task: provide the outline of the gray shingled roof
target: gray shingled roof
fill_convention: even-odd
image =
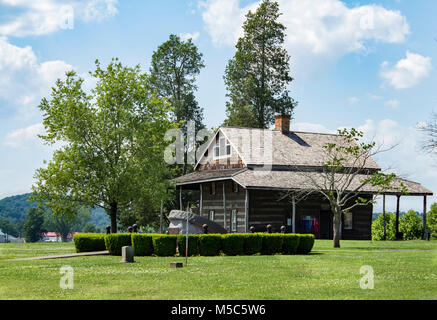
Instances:
[[[304,173],[293,171],[273,171],[247,170],[245,171],[233,176],[232,179],[241,185],[246,188],[287,189],[302,190],[310,188],[313,186],[312,181],[315,181],[318,185],[322,185],[325,180],[323,173],[319,172]],[[384,191],[385,194],[400,194],[400,190],[401,182],[407,187],[409,195],[432,195],[433,193],[428,189],[417,183],[407,180],[398,178],[393,181],[391,190]],[[353,191],[356,187],[360,185],[362,180],[371,177],[367,175],[361,174],[355,176],[346,191]],[[378,193],[378,189],[368,184],[359,190],[363,193]],[[338,185],[343,182],[344,183],[349,177],[345,175],[339,174],[334,178],[338,181]]]
[[[295,132],[291,131],[287,134],[274,130],[249,128],[231,127],[221,127],[220,129],[228,139],[240,155],[243,161],[247,165],[265,165],[271,164],[274,166],[322,166],[326,161],[326,153],[323,146],[329,143],[334,143],[338,145],[344,145],[344,139],[341,135],[316,133]],[[371,158],[366,161],[363,167],[370,169],[380,169],[379,165]]]
[[[199,182],[211,180],[218,180],[231,177],[237,173],[247,169],[237,168],[239,169],[232,169],[212,170],[208,170],[196,171],[186,175],[178,177],[172,180],[172,181],[178,185],[181,185],[194,182]]]
[[[245,188],[264,188],[269,189],[300,190],[309,188],[311,179],[322,186],[324,179],[323,173],[319,172],[304,173],[297,171],[275,170],[264,170],[234,169],[232,170],[213,170],[197,171],[187,175],[172,180],[178,185],[189,184],[196,184],[201,182],[228,179],[236,182]],[[402,183],[407,187],[409,195],[433,195],[432,191],[424,187],[418,183],[403,179],[397,178],[392,184],[392,190],[386,190],[384,194],[400,194],[399,189]],[[355,176],[348,189],[348,191],[354,190],[363,180],[371,176],[361,174]],[[361,190],[362,193],[378,193],[378,189],[369,185],[365,185]],[[346,175],[338,174],[335,179],[340,183],[348,177]]]

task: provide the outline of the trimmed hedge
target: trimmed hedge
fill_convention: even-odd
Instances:
[[[244,253],[247,255],[252,255],[260,253],[262,249],[262,234],[260,233],[255,233],[251,234],[244,234],[244,240],[245,238],[244,245]]]
[[[261,254],[266,255],[270,255],[283,252],[282,251],[283,239],[283,234],[275,234],[271,233],[273,234],[263,234],[262,237],[262,245]]]
[[[154,254],[158,256],[173,256],[176,254],[177,236],[175,235],[152,235]]]
[[[284,234],[283,236],[283,240],[282,253],[287,255],[291,254],[295,254],[297,253],[297,249],[299,245],[300,241],[300,235],[296,234]]]
[[[265,255],[280,254],[307,254],[312,250],[315,240],[314,234],[282,234],[254,233],[252,234],[209,234],[189,235],[189,251],[187,255],[216,256],[222,253],[226,255],[248,255],[261,254]],[[107,249],[111,255],[121,255],[121,248],[124,246],[132,246],[134,250],[134,254],[138,256],[148,256],[152,255],[161,256],[175,256],[177,247],[180,255],[185,257],[185,243],[186,235],[141,234],[135,233],[103,234],[85,233],[83,234],[76,234],[73,238],[77,252],[81,252],[102,251]]]
[[[244,250],[245,236],[241,234],[226,234],[222,236],[222,250],[225,255],[231,255],[229,256],[238,255],[242,255],[245,253]]]
[[[122,252],[121,253],[123,245],[124,246],[131,246],[131,233],[111,233],[113,234],[108,234],[104,237],[105,241],[106,248],[109,252],[110,255],[114,255],[121,256]]]
[[[104,238],[106,234],[90,233],[82,233],[78,234],[74,234],[73,239],[77,253],[83,252],[104,251],[106,250],[105,242]]]
[[[139,256],[148,256],[152,255],[154,250],[153,245],[152,235],[150,234],[144,234],[132,233],[131,238],[132,246],[134,251],[134,255]]]
[[[199,252],[201,256],[215,256],[220,255],[222,235],[220,234],[201,234],[203,235],[199,235]]]
[[[299,244],[297,248],[297,253],[300,254],[307,254],[312,250],[315,240],[315,236],[312,234],[300,234],[299,237]]]
[[[199,248],[198,243],[199,239],[199,235],[193,234],[192,235],[188,235],[188,255],[190,256],[194,256],[199,254]],[[181,256],[185,256],[186,252],[186,235],[178,235],[177,238],[178,247],[178,251]]]

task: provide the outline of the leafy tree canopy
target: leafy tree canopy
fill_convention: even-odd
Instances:
[[[45,168],[38,169],[35,174],[36,182],[33,187],[34,194],[32,199],[44,204],[56,215],[68,216],[75,215],[79,206],[100,207],[106,210],[111,219],[112,232],[116,232],[118,215],[131,211],[139,212],[144,207],[159,208],[160,198],[165,197],[168,183],[163,177],[168,170],[163,158],[163,152],[166,146],[164,135],[166,131],[177,126],[169,121],[168,117],[172,109],[151,90],[148,75],[142,72],[139,65],[132,68],[123,66],[116,58],[105,68],[101,67],[100,62],[96,60],[96,69],[89,74],[97,82],[89,94],[83,88],[83,80],[73,71],[67,72],[65,81],[58,79],[49,99],[43,98],[39,107],[43,114],[43,122],[46,133],[39,136],[45,143],[61,145]]]

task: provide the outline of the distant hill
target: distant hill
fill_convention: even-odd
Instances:
[[[8,219],[11,223],[15,224],[20,220],[25,220],[29,208],[36,207],[36,202],[28,202],[31,193],[25,193],[27,194],[18,195],[5,198],[0,200],[0,218],[4,218]],[[96,208],[91,210],[91,218],[88,223],[92,224],[101,229],[103,229],[110,224],[110,220],[108,216],[105,211],[101,208]]]

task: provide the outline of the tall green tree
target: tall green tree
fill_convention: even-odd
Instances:
[[[237,42],[235,55],[229,61],[225,71],[224,79],[228,92],[227,96],[229,100],[226,105],[227,118],[223,124],[228,125],[250,127],[267,128],[273,123],[275,113],[283,113],[291,115],[297,103],[290,96],[287,87],[293,79],[290,75],[289,61],[290,57],[283,46],[285,37],[285,26],[278,21],[280,15],[278,3],[267,0],[263,0],[255,13],[249,11],[243,26],[244,34]]]
[[[150,71],[151,76],[150,80],[153,88],[161,98],[167,98],[173,107],[172,117],[175,122],[182,122],[181,129],[186,134],[186,123],[190,120],[195,122],[196,131],[204,127],[203,122],[203,108],[199,107],[193,93],[198,89],[195,83],[197,77],[204,66],[202,55],[190,38],[186,41],[181,40],[179,36],[171,34],[168,40],[159,46],[152,56]]]
[[[164,138],[165,132],[176,126],[169,121],[170,106],[157,97],[150,87],[149,76],[141,71],[140,66],[130,67],[123,66],[117,59],[113,59],[104,69],[96,59],[96,69],[89,74],[97,81],[94,87],[88,94],[83,88],[83,80],[73,71],[67,72],[64,82],[58,79],[49,99],[43,98],[39,107],[43,114],[43,122],[46,133],[40,136],[46,144],[54,144],[61,145],[45,168],[38,169],[35,174],[36,181],[33,187],[33,200],[37,200],[57,215],[74,215],[81,206],[100,207],[105,209],[110,218],[112,232],[117,232],[117,222],[119,215],[133,211],[139,211],[141,207],[159,208],[161,198],[166,197],[167,182],[164,178],[168,169],[163,156],[166,145]]]
[[[47,231],[44,227],[44,211],[34,207],[29,209],[23,228],[23,235],[26,242],[36,242],[43,238],[43,234]]]

